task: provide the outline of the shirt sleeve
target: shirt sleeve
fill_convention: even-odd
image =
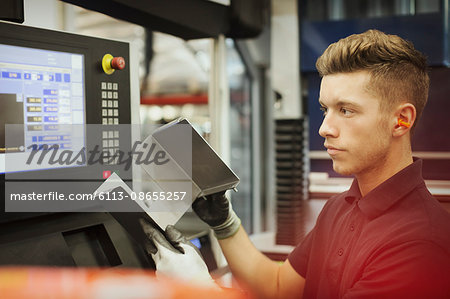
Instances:
[[[450,257],[447,250],[431,242],[425,241],[412,241],[384,250],[372,259],[365,268],[361,276],[360,280],[355,283],[353,287],[348,290],[343,297],[347,299],[352,298],[450,298]]]
[[[316,228],[308,233],[303,241],[289,254],[288,259],[290,263],[296,272],[305,278],[306,276],[309,257],[311,250],[312,244],[312,240],[314,236]]]
[[[306,274],[308,270],[308,266],[316,234],[324,233],[321,231],[320,224],[321,222],[327,219],[328,212],[330,208],[336,201],[336,197],[334,196],[329,199],[324,206],[319,214],[317,219],[316,224],[313,229],[309,232],[301,243],[289,254],[288,259],[295,271],[303,277],[306,278]]]

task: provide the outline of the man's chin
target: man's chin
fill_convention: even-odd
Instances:
[[[333,161],[333,170],[337,173],[341,175],[348,176],[352,175],[353,173],[352,168],[348,166],[342,165],[344,163],[340,162]]]

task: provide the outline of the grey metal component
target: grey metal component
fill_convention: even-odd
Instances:
[[[135,0],[98,0],[94,1],[84,0],[62,0],[65,2],[108,15],[112,17],[140,25],[149,29],[166,33],[180,37],[184,39],[203,38],[216,36],[222,32],[226,32],[229,27],[227,15],[229,8],[226,6],[208,1],[186,0],[175,0],[165,1],[149,0],[145,1]]]
[[[265,148],[261,136],[261,128],[263,124],[262,116],[263,112],[262,103],[266,102],[261,100],[262,96],[261,87],[262,82],[261,73],[253,59],[246,42],[240,41],[236,41],[236,47],[238,50],[249,74],[251,79],[251,130],[252,128],[251,136],[252,140],[251,141],[252,147],[251,151],[252,161],[252,188],[251,192],[252,198],[252,210],[251,208],[252,230],[253,233],[258,233],[263,231],[263,209],[263,195],[262,184],[263,179],[262,174],[262,164],[264,161],[261,150]]]
[[[208,89],[208,102],[211,125],[211,132],[209,138],[209,143],[217,152],[226,163],[230,164],[230,131],[229,127],[230,117],[230,103],[228,76],[226,70],[226,52],[225,37],[221,35],[211,41],[211,66]]]
[[[235,188],[236,188],[239,182],[239,178],[234,173],[222,160],[207,142],[197,132],[186,119],[179,119],[160,128],[153,133],[153,138],[166,153],[172,158],[174,163],[178,166],[173,168],[173,177],[178,178],[183,177],[191,181],[193,186],[192,197],[194,199],[201,196],[205,196]],[[185,155],[181,149],[184,145],[176,143],[173,138],[177,136],[177,124],[190,125],[192,136],[192,165],[187,165],[184,159]]]
[[[174,35],[187,40],[192,39],[216,37],[225,33],[228,37],[243,38],[252,38],[257,36],[261,31],[266,21],[268,10],[268,1],[254,0],[232,0],[229,5],[223,5],[217,2],[201,0],[167,0],[163,1],[157,0],[98,0],[94,1],[88,0],[61,0],[69,3],[108,15],[112,17],[142,26],[152,30]]]
[[[109,267],[114,266],[132,268],[155,268],[151,261],[137,242],[131,238],[121,226],[107,213],[55,213],[55,214],[32,218],[26,220],[7,223],[3,223],[0,232],[0,265],[72,266],[86,267],[97,266]],[[130,216],[137,215],[137,213],[122,213]]]

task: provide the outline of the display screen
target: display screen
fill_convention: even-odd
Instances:
[[[85,121],[85,84],[84,55],[80,54],[46,50],[0,44],[0,173],[51,168],[44,163],[32,169],[8,162],[5,155],[11,155],[11,161],[22,161],[33,150],[38,150],[56,146],[60,149],[69,149],[74,150],[85,146],[85,132],[83,128]],[[8,132],[8,124],[17,125]],[[84,166],[76,164],[73,166]]]

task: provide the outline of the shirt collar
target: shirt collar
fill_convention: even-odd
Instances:
[[[358,183],[356,179],[354,179],[350,188],[347,192],[345,199],[349,204],[352,204],[355,200],[358,201],[360,200],[362,196],[361,195]]]
[[[379,216],[398,201],[417,187],[424,184],[424,181],[422,177],[422,160],[414,157],[414,162],[400,171],[368,193],[362,198],[356,178],[352,184],[345,197],[346,201],[351,204],[356,200],[358,201],[358,205],[361,210],[369,219],[373,219]]]

